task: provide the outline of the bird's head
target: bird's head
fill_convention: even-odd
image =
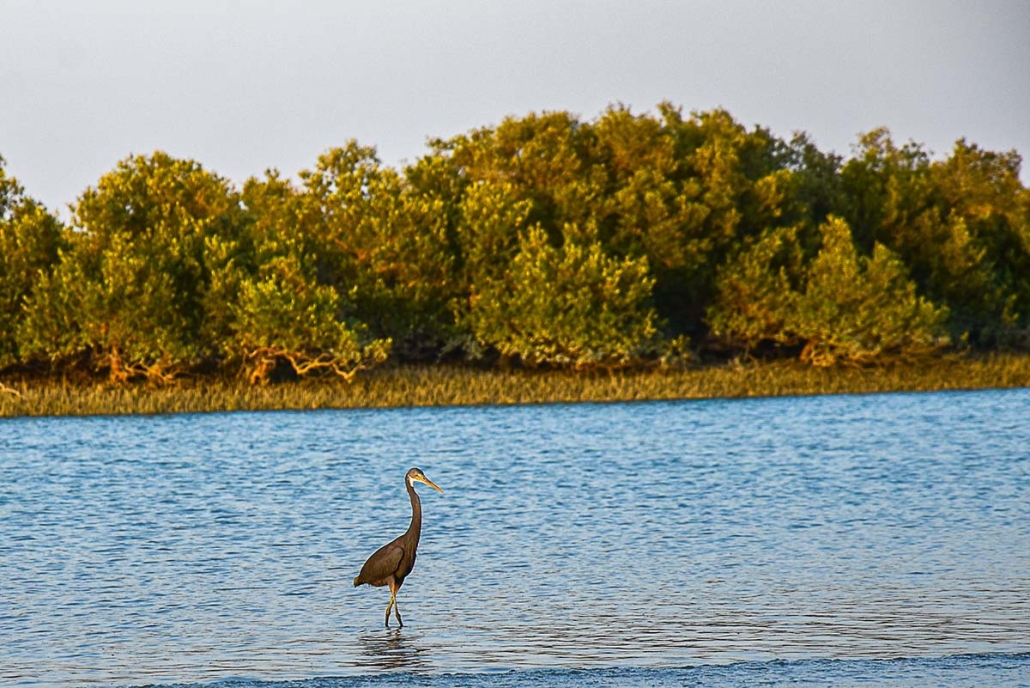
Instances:
[[[422,470],[418,468],[411,468],[407,473],[406,478],[410,486],[414,487],[414,483],[419,482],[425,484],[443,494],[443,490],[426,477]]]

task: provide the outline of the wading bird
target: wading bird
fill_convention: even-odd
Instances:
[[[395,613],[399,626],[403,628],[403,622],[396,601],[396,595],[406,577],[413,569],[416,557],[416,551],[420,536],[422,515],[420,499],[414,489],[414,482],[421,482],[443,494],[442,489],[429,480],[419,468],[412,468],[406,473],[405,484],[411,501],[412,515],[410,524],[406,532],[372,554],[364,564],[359,574],[354,580],[354,587],[365,584],[377,587],[388,585],[391,593],[390,600],[385,612],[385,624],[388,629],[391,606]]]

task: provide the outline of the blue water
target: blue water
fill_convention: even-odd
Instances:
[[[0,683],[17,686],[224,683],[235,687],[296,680],[309,687],[395,684],[492,686],[543,685],[1030,685],[1030,390],[659,403],[18,420],[0,421]],[[422,490],[425,520],[417,565],[397,597],[406,623],[403,630],[382,627],[388,591],[350,585],[367,554],[405,529],[410,516],[402,475],[415,464],[446,491]]]

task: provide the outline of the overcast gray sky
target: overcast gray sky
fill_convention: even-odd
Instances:
[[[666,99],[690,111],[723,107],[749,128],[758,123],[785,137],[797,130],[807,131],[822,150],[848,154],[859,133],[887,125],[897,141],[916,140],[942,158],[961,136],[988,149],[1030,153],[1030,3],[1026,0],[843,0],[753,1],[621,0],[398,0],[274,2],[259,0],[4,0],[0,4],[0,153],[30,194],[67,217],[65,206],[125,156],[159,150],[195,160],[238,183],[273,166],[290,175],[313,165],[320,153],[351,138],[376,146],[385,163],[398,166],[423,154],[427,137],[447,137],[532,111],[568,110],[589,121],[617,101],[643,113]]]

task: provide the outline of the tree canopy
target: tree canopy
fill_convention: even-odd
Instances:
[[[1021,158],[1015,151],[993,152],[961,139],[945,158],[935,158],[918,143],[897,144],[883,127],[860,136],[848,158],[820,151],[803,132],[784,141],[762,127],[747,128],[723,110],[689,113],[665,102],[652,113],[637,114],[617,104],[589,122],[567,112],[534,113],[431,142],[425,155],[400,170],[384,165],[373,148],[352,141],[328,150],[293,180],[272,169],[237,186],[193,161],[158,152],[127,157],[78,197],[65,224],[25,192],[0,158],[0,368],[58,372],[73,369],[116,379],[166,380],[185,373],[237,371],[255,382],[325,373],[343,377],[390,360],[402,363],[463,359],[489,364],[605,369],[650,365],[689,355],[792,356],[816,365],[867,365],[927,355],[950,347],[1025,348],[1030,342],[1030,195],[1019,179]]]

